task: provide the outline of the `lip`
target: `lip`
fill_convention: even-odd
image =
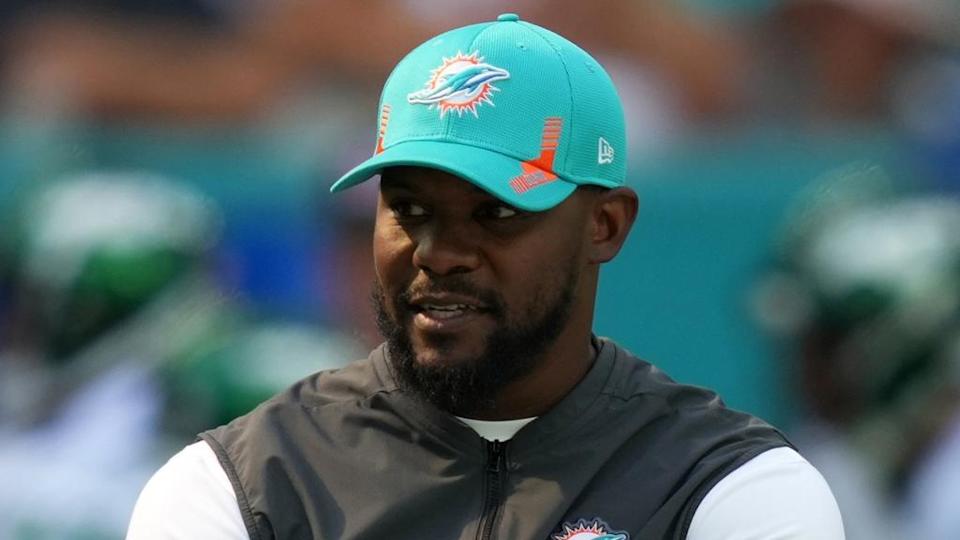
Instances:
[[[432,294],[415,297],[409,304],[410,308],[414,313],[413,324],[418,330],[432,332],[453,332],[467,328],[487,315],[488,310],[486,306],[475,298],[452,294]]]
[[[476,311],[465,310],[450,314],[445,313],[440,316],[429,311],[424,311],[416,313],[413,318],[413,323],[415,328],[421,331],[430,332],[455,332],[470,328],[484,316],[484,314]]]

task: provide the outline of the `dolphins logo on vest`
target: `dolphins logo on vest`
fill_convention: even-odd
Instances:
[[[629,540],[629,534],[621,531],[612,531],[608,525],[603,521],[599,519],[587,520],[581,519],[574,523],[563,523],[560,528],[560,532],[552,535],[550,540]]]

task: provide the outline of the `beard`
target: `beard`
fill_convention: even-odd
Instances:
[[[438,279],[426,286],[397,293],[392,300],[396,319],[387,311],[385,294],[379,283],[374,283],[372,297],[379,330],[386,340],[390,365],[400,387],[427,401],[440,409],[459,416],[470,417],[494,408],[499,394],[509,384],[532,372],[542,361],[548,348],[560,335],[570,320],[579,273],[571,264],[564,280],[550,299],[547,288],[541,288],[523,314],[514,321],[509,320],[502,297],[494,292],[480,290],[460,276]],[[409,300],[414,293],[447,292],[468,295],[481,300],[496,323],[496,328],[486,339],[481,353],[471,358],[462,358],[455,361],[426,364],[419,361],[410,337],[410,326],[413,314],[409,307]],[[452,335],[430,341],[432,345],[442,351],[446,342],[456,339]]]

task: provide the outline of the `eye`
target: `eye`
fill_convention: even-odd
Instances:
[[[391,203],[389,207],[394,216],[399,219],[406,218],[413,218],[426,216],[428,213],[425,207],[412,201],[399,200]]]
[[[510,206],[500,203],[494,203],[483,208],[479,213],[482,217],[493,219],[505,219],[514,217],[520,214],[519,210]]]

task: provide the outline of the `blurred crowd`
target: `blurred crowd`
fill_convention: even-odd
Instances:
[[[723,256],[744,259],[729,284],[731,305],[704,305],[657,315],[694,328],[700,312],[745,313],[738,324],[765,345],[757,360],[770,377],[730,382],[731,394],[787,396],[785,409],[749,411],[779,420],[802,451],[823,472],[838,498],[849,539],[960,539],[960,513],[952,509],[953,486],[960,485],[960,9],[954,0],[538,0],[459,2],[432,0],[8,0],[0,8],[0,441],[0,539],[121,539],[136,495],[154,469],[202,430],[229,421],[305,374],[356,359],[378,340],[368,299],[372,278],[369,239],[373,193],[361,188],[330,199],[325,189],[338,174],[372,151],[379,86],[402,55],[429,35],[509,11],[563,34],[595,54],[610,71],[626,105],[633,188],[653,195],[651,212],[677,216],[700,199],[697,189],[720,189],[719,207],[674,229],[648,232],[669,241],[681,231],[731,226],[748,216],[768,216],[763,233]],[[659,288],[697,291],[697,282],[682,282],[670,256],[635,247],[631,274],[658,271],[671,276]],[[600,297],[598,323],[620,318],[644,326],[641,311],[612,301]],[[611,325],[598,330],[622,337],[642,357],[655,345]],[[739,358],[725,356],[714,369],[735,373]],[[620,284],[615,271],[604,286],[615,295]],[[660,197],[681,185],[693,196]],[[691,359],[674,374],[704,368]],[[709,254],[673,253],[687,262]]]

